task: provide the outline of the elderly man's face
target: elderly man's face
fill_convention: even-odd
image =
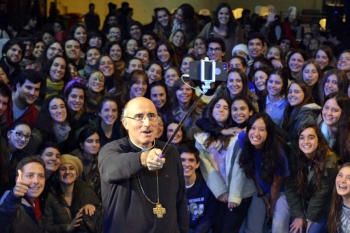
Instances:
[[[157,132],[158,124],[157,120],[153,121],[148,117],[153,114],[157,115],[157,110],[153,103],[148,99],[141,97],[130,100],[132,101],[127,104],[127,107],[122,122],[125,128],[128,132],[129,136],[133,143],[140,147],[146,148],[150,148],[152,146],[155,136]],[[144,120],[139,121],[135,118],[141,118]]]

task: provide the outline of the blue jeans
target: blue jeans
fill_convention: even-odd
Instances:
[[[309,229],[308,233],[327,233],[328,231],[327,227],[328,219],[329,218],[325,218],[323,219],[322,219],[317,222],[313,222]],[[305,228],[303,232],[306,232],[306,230]],[[296,231],[295,233],[297,233]]]

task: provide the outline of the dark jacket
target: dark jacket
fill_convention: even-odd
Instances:
[[[301,126],[307,123],[316,123],[316,119],[319,114],[321,110],[321,107],[316,104],[312,103],[306,105],[302,107],[292,123],[286,130],[288,131],[290,141],[292,142],[296,141],[298,130]]]
[[[37,220],[33,209],[31,205],[23,198],[18,198],[14,196],[13,192],[9,190],[4,195],[1,199],[0,204],[0,226],[1,232],[10,233],[34,233],[45,232],[45,231],[42,219]]]
[[[185,188],[183,170],[179,154],[173,146],[169,146],[165,153],[164,157],[166,160],[162,169],[158,170],[159,178],[159,202],[166,211],[162,218],[158,218],[153,212],[155,205],[150,203],[145,197],[140,188],[137,177],[138,176],[146,195],[152,202],[157,201],[156,174],[154,171],[150,171],[140,163],[141,149],[133,145],[127,138],[125,138],[106,144],[101,150],[99,154],[99,168],[101,176],[101,180],[103,211],[103,222],[104,232],[109,233],[116,232],[121,233],[125,232],[140,233],[159,233],[163,232],[172,233],[184,233],[189,231],[189,218],[187,208],[186,190]],[[163,148],[165,143],[155,140],[155,148]]]
[[[72,201],[72,205],[70,206],[65,202],[63,198],[60,198],[56,192],[55,188],[60,185],[59,182],[52,186],[49,193],[45,203],[45,209],[43,214],[43,218],[48,232],[55,232],[57,233],[62,232],[66,232],[67,227],[72,221],[76,215],[80,208],[84,207],[87,203],[93,205],[97,208],[100,206],[100,202],[96,196],[94,191],[91,187],[86,185],[82,180],[76,179],[74,190],[78,192],[78,196],[74,196]]]
[[[316,222],[320,220],[328,217],[332,196],[332,192],[335,180],[337,173],[337,162],[338,158],[335,153],[331,152],[332,153],[328,154],[322,179],[322,186],[321,190],[317,190],[316,182],[315,171],[311,169],[308,175],[307,184],[307,194],[297,194],[298,186],[297,188],[295,180],[297,173],[296,158],[294,154],[289,157],[289,166],[291,170],[291,174],[290,177],[285,178],[284,183],[285,193],[290,210],[292,218],[302,217],[306,217],[306,219]]]

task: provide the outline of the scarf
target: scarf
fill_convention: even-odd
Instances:
[[[47,77],[46,80],[46,97],[47,97],[54,94],[58,94],[63,90],[64,86],[64,81],[62,80],[55,82],[51,81],[51,79]]]
[[[54,133],[57,139],[58,143],[60,143],[64,141],[68,138],[71,127],[69,126],[67,121],[65,121],[62,125],[55,123],[54,122],[53,129]]]
[[[39,199],[37,198],[33,201],[35,202],[31,202],[31,200],[25,195],[23,198],[30,204],[33,209],[37,220],[39,220],[41,216],[40,206],[39,203]]]
[[[98,108],[98,104],[100,100],[102,97],[102,95],[100,94],[98,95],[94,98],[89,98],[87,102],[86,103],[86,107],[85,112],[88,113],[94,113],[96,112]]]

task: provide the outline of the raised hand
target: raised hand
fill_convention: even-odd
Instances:
[[[13,190],[14,196],[18,198],[21,197],[25,196],[26,192],[27,193],[30,188],[31,183],[32,182],[23,180],[23,173],[19,168],[18,171],[18,176],[16,180],[16,184]]]
[[[143,166],[147,167],[150,171],[154,171],[162,168],[165,162],[165,158],[160,158],[159,156],[162,154],[160,149],[151,149],[153,150],[142,152],[141,155],[141,162]]]
[[[267,22],[270,23],[274,22],[276,20],[275,17],[277,13],[277,10],[273,8],[269,10],[269,13],[267,18]]]

